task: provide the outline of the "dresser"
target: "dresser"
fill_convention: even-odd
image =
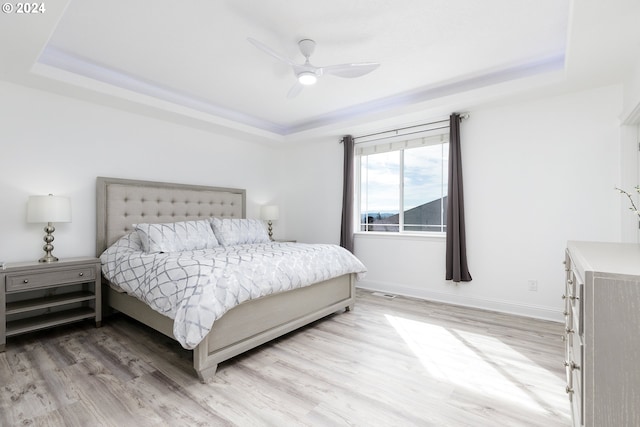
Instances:
[[[6,264],[0,271],[0,340],[0,351],[4,351],[7,337],[85,319],[94,319],[98,327],[101,323],[101,282],[100,259],[92,257],[62,259],[51,263],[30,262]]]
[[[640,245],[634,244],[568,241],[565,259],[566,277],[564,295],[565,331],[564,335],[565,347],[566,391],[571,404],[574,427],[632,427],[640,426]]]

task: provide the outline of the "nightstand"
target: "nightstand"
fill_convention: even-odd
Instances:
[[[101,267],[99,258],[89,257],[63,259],[50,263],[31,262],[17,263],[7,263],[4,270],[0,270],[0,351],[4,351],[7,337],[85,319],[94,319],[98,328],[101,324]]]

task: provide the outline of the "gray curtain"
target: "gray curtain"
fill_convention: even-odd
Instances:
[[[460,141],[460,123],[461,119],[459,114],[453,113],[450,117],[450,141],[448,183],[446,251],[446,280],[451,280],[455,282],[467,282],[472,280],[467,263],[463,194],[463,186]]]
[[[354,141],[352,135],[346,135],[341,141],[344,147],[343,183],[343,191],[342,214],[341,226],[340,245],[353,253],[353,213],[354,183]]]

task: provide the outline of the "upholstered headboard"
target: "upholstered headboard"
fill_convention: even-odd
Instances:
[[[138,223],[159,223],[201,219],[212,217],[244,218],[246,214],[246,191],[242,189],[226,188],[168,183],[112,178],[98,177],[96,190],[97,198],[97,219],[96,252],[98,257],[110,245],[123,235],[133,230],[132,225]]]

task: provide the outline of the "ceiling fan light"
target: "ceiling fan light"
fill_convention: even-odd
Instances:
[[[304,71],[298,74],[298,80],[300,84],[305,85],[312,85],[316,83],[317,82],[317,78],[315,74],[315,73],[308,71]]]

